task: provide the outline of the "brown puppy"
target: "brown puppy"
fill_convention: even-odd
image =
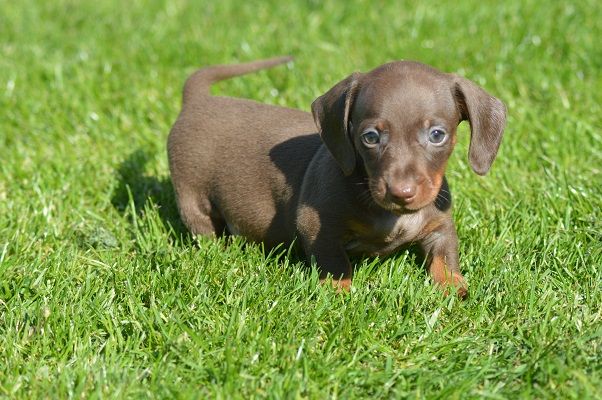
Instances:
[[[467,79],[438,71],[424,64],[402,61],[388,63],[367,73],[353,73],[311,104],[313,116],[303,111],[262,104],[249,100],[210,96],[210,86],[213,82],[287,62],[290,58],[283,57],[244,64],[208,67],[193,74],[185,84],[182,111],[172,129],[168,141],[169,163],[181,217],[194,234],[211,235],[229,232],[272,247],[281,243],[290,244],[297,238],[309,260],[314,258],[324,280],[330,274],[338,287],[349,288],[353,271],[347,254],[382,255],[393,253],[406,243],[419,243],[427,259],[429,273],[437,285],[456,287],[463,297],[466,293],[466,284],[459,270],[457,237],[451,215],[451,196],[444,175],[447,160],[456,142],[456,128],[461,121],[468,120],[471,126],[470,163],[480,176],[488,171],[497,153],[505,123],[505,107],[501,102]]]

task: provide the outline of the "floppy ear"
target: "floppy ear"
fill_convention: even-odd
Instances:
[[[471,81],[458,76],[454,76],[454,94],[462,120],[468,120],[471,128],[471,138],[469,150],[469,160],[474,171],[480,175],[486,174],[490,168],[496,156],[502,137],[506,120],[506,110],[504,104],[496,98],[491,96],[480,87]]]
[[[356,72],[337,84],[326,93],[315,100],[312,104],[312,113],[320,134],[322,140],[346,176],[350,175],[353,171],[356,163],[355,152],[350,136],[349,127],[349,114],[358,86],[358,80],[361,74]]]

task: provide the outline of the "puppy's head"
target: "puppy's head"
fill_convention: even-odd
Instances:
[[[418,210],[434,201],[440,189],[447,161],[456,142],[456,128],[461,121],[468,120],[471,128],[469,159],[475,172],[483,176],[492,164],[500,144],[505,124],[505,108],[502,102],[486,93],[483,89],[467,79],[451,74],[442,73],[426,65],[414,62],[392,62],[365,74],[354,73],[336,85],[312,104],[312,112],[323,141],[345,174],[350,176],[356,168],[363,168],[367,176],[372,199],[382,207],[395,212]]]

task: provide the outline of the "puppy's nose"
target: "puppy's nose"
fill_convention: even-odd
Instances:
[[[405,202],[410,202],[416,194],[416,185],[410,184],[402,184],[400,185],[388,185],[388,189],[391,196],[396,200],[401,200]]]

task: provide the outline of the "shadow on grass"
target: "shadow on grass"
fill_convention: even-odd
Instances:
[[[170,177],[159,178],[145,174],[146,167],[152,156],[153,152],[141,148],[131,153],[119,166],[116,171],[118,185],[111,198],[111,203],[118,211],[131,217],[128,210],[131,206],[130,197],[133,203],[137,217],[141,217],[148,206],[157,207],[158,214],[161,221],[166,228],[171,227],[173,231],[171,238],[179,245],[189,245],[193,242],[195,246],[201,245],[187,229],[180,218]],[[287,248],[281,245],[275,249],[265,248],[260,245],[266,258],[272,258],[279,261],[284,256],[294,263],[300,262],[302,258],[293,247]],[[225,231],[222,235],[218,235],[223,241],[224,246],[228,246],[237,241]],[[255,246],[255,244],[249,243],[242,239],[239,245],[243,250],[248,246]]]
[[[170,178],[159,178],[144,174],[145,167],[151,157],[150,152],[143,149],[138,149],[129,155],[119,166],[116,172],[119,183],[113,194],[111,201],[113,206],[124,214],[130,205],[130,193],[138,216],[142,215],[146,207],[153,205],[157,206],[159,217],[166,228],[172,227],[173,233],[173,239],[177,242],[181,243],[183,239],[191,237],[191,235],[182,222],[179,215],[174,192]]]

